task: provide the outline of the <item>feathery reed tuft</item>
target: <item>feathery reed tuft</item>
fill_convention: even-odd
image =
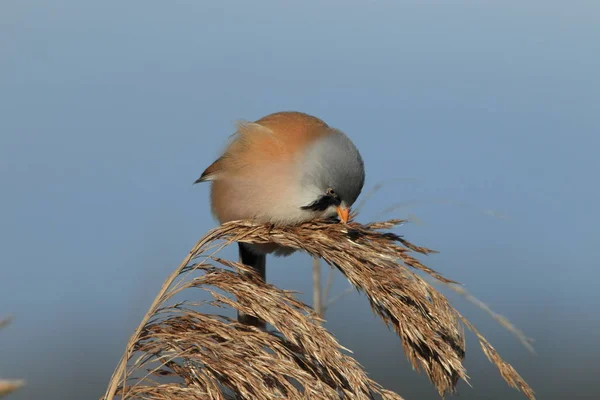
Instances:
[[[218,258],[215,254],[225,246],[234,242],[257,243],[275,242],[280,245],[305,251],[339,269],[355,288],[366,295],[373,310],[401,339],[406,356],[415,368],[424,371],[441,395],[454,392],[458,381],[468,378],[462,362],[465,354],[463,325],[475,333],[485,354],[499,369],[502,376],[509,385],[520,390],[530,399],[534,399],[533,391],[512,367],[504,361],[482,335],[434,288],[415,271],[421,271],[444,283],[455,283],[419,262],[412,254],[430,254],[432,250],[414,245],[388,230],[405,221],[392,220],[364,225],[352,221],[346,225],[329,221],[314,221],[291,227],[278,227],[243,221],[226,223],[211,231],[197,243],[179,267],[167,280],[128,344],[126,351],[110,382],[105,397],[160,399],[271,399],[275,398],[370,399],[378,395],[384,399],[402,399],[398,395],[385,390],[370,378],[329,332],[320,325],[321,320],[309,307],[295,299],[292,293],[263,282],[242,264]],[[228,307],[265,320],[275,331],[265,331],[238,323],[224,316],[207,314],[199,311],[202,306]],[[212,295],[212,301],[169,303],[180,293],[193,288],[203,289]]]
[[[9,394],[14,392],[23,386],[25,382],[23,380],[5,379],[0,379],[0,397],[3,397]],[[0,319],[0,329],[4,328],[10,324],[11,320],[9,317],[4,319]]]

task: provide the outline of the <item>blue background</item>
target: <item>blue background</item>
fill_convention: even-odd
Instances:
[[[465,284],[467,289],[536,339],[537,355],[528,354],[512,336],[462,298],[449,294],[454,304],[470,318],[534,388],[540,399],[597,398],[600,391],[598,261],[600,110],[600,4],[595,1],[252,1],[50,1],[4,0],[0,6],[0,316],[14,315],[13,324],[0,332],[0,377],[27,379],[27,386],[14,399],[91,399],[100,397],[129,337],[163,281],[201,235],[215,224],[208,210],[208,186],[191,184],[220,152],[237,119],[253,120],[272,112],[291,109],[312,113],[349,134],[361,151],[367,167],[367,190],[383,180],[384,186],[366,205],[358,220],[408,216],[418,222],[398,229],[414,242],[441,251],[425,260],[428,265]],[[425,376],[411,371],[396,337],[371,314],[365,297],[353,294],[336,303],[327,313],[328,327],[345,346],[350,348],[375,380],[409,399],[438,398]],[[506,386],[470,335],[466,364],[473,388],[460,384],[462,399],[524,399]],[[310,260],[305,254],[270,261],[269,280],[284,288],[302,291],[301,299],[311,302]],[[338,274],[332,295],[348,287]],[[381,211],[393,204],[397,209],[382,216]],[[235,257],[235,248],[224,254]]]

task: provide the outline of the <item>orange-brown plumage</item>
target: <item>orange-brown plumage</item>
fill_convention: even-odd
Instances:
[[[295,175],[293,169],[297,157],[302,154],[302,149],[319,138],[330,134],[334,131],[323,121],[310,115],[298,112],[281,112],[268,115],[254,122],[241,122],[222,156],[204,171],[201,180],[212,180],[211,203],[213,213],[221,223],[232,220],[252,218],[269,220],[263,216],[273,209],[269,203],[289,194],[285,189],[287,181]],[[263,184],[270,181],[270,185]]]
[[[232,135],[231,140],[223,155],[206,169],[202,175],[207,180],[211,180],[221,173],[243,173],[247,167],[257,163],[281,163],[289,162],[301,149],[320,137],[331,133],[332,131],[326,123],[315,117],[299,112],[278,112],[264,117],[254,122],[239,122],[237,131]]]

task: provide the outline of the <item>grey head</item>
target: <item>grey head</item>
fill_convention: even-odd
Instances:
[[[354,203],[360,194],[364,185],[365,175],[364,163],[358,149],[344,133],[332,128],[332,133],[320,138],[309,146],[300,161],[302,173],[301,183],[306,196],[302,196],[306,202],[301,209],[335,215],[336,211],[342,217],[340,210],[345,210],[347,220],[347,211]]]

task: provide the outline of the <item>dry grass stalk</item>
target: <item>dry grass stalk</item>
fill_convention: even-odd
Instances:
[[[17,390],[23,386],[25,382],[22,380],[14,380],[0,379],[0,397],[10,394]],[[0,319],[0,330],[10,324],[11,318]]]
[[[508,384],[523,391],[530,399],[534,398],[531,389],[509,364],[505,363],[487,341],[448,303],[447,299],[414,271],[419,270],[442,282],[453,283],[416,260],[411,253],[430,254],[431,250],[415,246],[396,234],[384,232],[404,221],[392,220],[364,225],[354,222],[344,225],[327,221],[315,221],[292,227],[281,228],[240,221],[225,224],[208,233],[193,249],[177,270],[169,277],[129,343],[126,352],[111,381],[105,397],[163,399],[175,397],[182,399],[202,398],[213,399],[270,399],[274,398],[369,399],[378,393],[385,399],[400,399],[398,395],[384,390],[367,376],[354,359],[344,354],[343,349],[319,323],[319,318],[305,305],[297,301],[291,293],[262,282],[254,276],[240,273],[249,271],[246,266],[213,256],[225,245],[235,242],[260,243],[275,242],[281,245],[303,250],[340,270],[355,288],[366,294],[373,310],[400,336],[406,355],[415,368],[424,370],[441,395],[453,392],[459,379],[468,379],[462,362],[465,350],[462,322],[476,334],[485,354],[498,368]],[[194,305],[186,303],[167,305],[173,296],[191,288],[200,288],[210,292],[215,300],[207,304],[231,308],[261,318],[273,326],[276,332],[268,332],[239,324],[225,317],[200,313]],[[159,382],[149,376],[171,376],[172,382]],[[133,361],[133,353],[139,353],[139,357]],[[140,376],[142,369],[151,371]]]
[[[313,258],[312,272],[313,290],[313,310],[319,317],[324,318],[324,312],[323,295],[321,281],[321,270],[320,263],[318,258]]]
[[[24,386],[24,381],[22,380],[7,380],[1,379],[0,382],[0,397],[2,397],[9,394],[14,392],[23,386]]]
[[[495,312],[486,304],[471,294],[463,287],[456,284],[451,284],[444,284],[447,287],[464,298],[469,302],[485,312],[489,315],[500,325],[508,331],[519,340],[520,343],[529,351],[533,354],[536,354],[532,344],[534,340],[526,335],[525,333],[515,326],[504,316]],[[436,284],[440,283],[431,278],[426,277],[427,281]]]

